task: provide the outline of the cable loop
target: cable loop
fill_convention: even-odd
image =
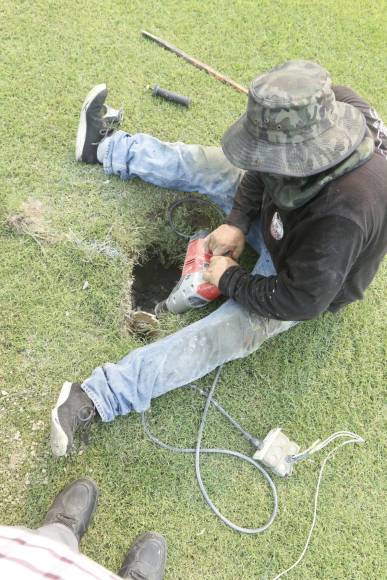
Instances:
[[[225,525],[238,532],[254,535],[264,532],[272,525],[278,513],[278,494],[274,483],[268,472],[255,460],[241,453],[231,450],[216,448],[202,448],[201,444],[206,421],[210,405],[213,404],[231,423],[238,430],[253,444],[258,445],[262,443],[249,433],[234,419],[227,412],[213,397],[214,392],[219,381],[222,365],[217,370],[213,383],[209,391],[204,391],[195,384],[189,385],[206,397],[206,402],[197,436],[196,448],[181,448],[170,445],[158,439],[151,431],[146,421],[145,412],[141,413],[142,424],[145,432],[152,442],[165,449],[178,453],[195,453],[195,468],[197,481],[202,494],[207,504],[214,513]],[[247,462],[260,471],[266,480],[271,490],[274,504],[271,515],[265,524],[256,528],[245,528],[234,523],[223,515],[210,498],[202,479],[200,467],[200,458],[203,453],[210,454],[221,454],[236,457]],[[324,459],[319,472],[314,500],[313,518],[304,547],[300,555],[292,565],[275,576],[274,580],[278,580],[297,566],[303,559],[308,548],[317,519],[317,512],[318,500],[323,473],[328,460],[341,448],[349,444],[365,443],[364,439],[355,433],[348,431],[339,431],[331,435],[322,441],[317,440],[304,451],[288,458],[290,462],[295,463],[307,459],[314,453],[323,449],[333,441],[343,437],[348,438],[331,450]]]
[[[173,219],[175,210],[181,205],[187,203],[205,205],[209,206],[215,210],[216,210],[223,220],[225,215],[223,211],[216,205],[207,199],[205,198],[199,198],[192,196],[188,196],[177,200],[168,207],[167,212],[167,219],[170,226],[175,233],[179,236],[186,239],[190,239],[190,237],[192,236],[178,230]]]
[[[170,445],[158,439],[151,431],[146,421],[145,412],[141,413],[142,423],[145,432],[152,442],[165,449],[179,453],[195,453],[195,468],[197,481],[202,494],[206,502],[210,508],[223,523],[235,531],[252,535],[262,533],[268,529],[273,523],[278,513],[278,494],[274,483],[268,472],[256,461],[250,457],[236,451],[217,448],[202,448],[201,443],[208,412],[211,402],[215,405],[218,410],[223,409],[225,416],[229,415],[218,403],[213,401],[212,397],[219,380],[222,367],[218,367],[212,386],[208,394],[199,429],[197,439],[197,443],[195,448],[181,448]],[[253,528],[242,527],[234,523],[223,515],[210,498],[202,479],[200,467],[200,455],[204,453],[209,454],[219,454],[231,456],[247,462],[260,471],[260,472],[266,480],[271,490],[274,504],[271,515],[265,524],[259,527]],[[234,420],[234,426],[238,427],[239,424]],[[245,431],[241,428],[242,433]]]

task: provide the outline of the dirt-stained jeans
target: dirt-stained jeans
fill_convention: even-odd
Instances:
[[[110,421],[119,415],[124,415],[132,411],[140,412],[149,408],[152,399],[204,376],[222,363],[247,356],[259,348],[264,341],[292,327],[296,322],[269,319],[250,313],[233,300],[228,300],[211,314],[171,335],[146,346],[134,350],[117,363],[107,363],[95,369],[82,385],[83,389],[93,401],[103,421]],[[234,195],[243,175],[243,171],[229,164],[220,148],[178,143],[165,143],[151,136],[143,134],[130,135],[122,131],[116,131],[112,136],[101,143],[98,149],[98,157],[103,163],[105,173],[117,175],[126,180],[137,177],[159,186],[187,192],[195,191],[206,195],[226,212],[230,211]],[[259,220],[255,220],[250,230],[247,240],[260,256],[252,272],[264,276],[276,275],[276,271],[262,237]]]

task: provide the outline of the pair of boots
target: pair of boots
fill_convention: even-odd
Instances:
[[[79,541],[86,531],[97,505],[98,491],[95,482],[87,478],[82,478],[70,484],[61,491],[55,499],[45,518],[43,525],[60,524],[69,528]],[[163,580],[166,558],[166,543],[163,537],[155,532],[147,532],[137,538],[128,551],[118,575],[123,578],[135,580]]]

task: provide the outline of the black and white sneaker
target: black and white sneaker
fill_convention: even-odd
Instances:
[[[95,417],[96,410],[93,402],[81,388],[80,384],[76,383],[64,382],[56,404],[51,413],[51,446],[53,454],[58,457],[63,456],[73,447],[74,435],[77,431],[88,427]]]
[[[106,84],[95,85],[88,94],[82,106],[80,116],[76,140],[76,150],[75,155],[77,161],[82,161],[88,163],[97,163],[97,147],[101,140],[119,126],[123,118],[123,109],[114,109],[105,103],[108,92]]]

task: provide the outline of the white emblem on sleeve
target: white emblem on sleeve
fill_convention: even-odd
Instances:
[[[386,145],[387,132],[387,128],[380,117],[374,108],[369,110],[371,118],[371,126],[375,129],[377,133],[376,138],[376,147],[385,158],[387,158]]]
[[[271,223],[270,230],[272,237],[276,240],[280,240],[283,238],[284,232],[283,223],[281,219],[279,212],[275,212],[272,219]]]

